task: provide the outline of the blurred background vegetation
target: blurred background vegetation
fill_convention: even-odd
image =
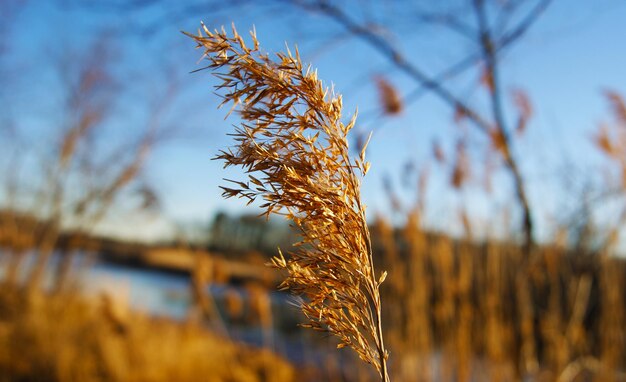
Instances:
[[[180,31],[194,32],[202,19],[211,29],[235,22],[241,32],[254,27],[267,52],[297,44],[305,62],[310,62],[343,98],[348,112],[359,104],[360,114],[351,142],[357,153],[371,130],[374,134],[367,152],[373,167],[363,185],[378,268],[390,272],[383,291],[385,331],[391,352],[390,373],[393,381],[626,381],[626,282],[623,231],[626,215],[626,105],[624,101],[626,56],[620,44],[626,32],[626,8],[622,1],[504,0],[388,1],[273,0],[269,1],[67,0],[1,0],[0,9],[0,381],[370,381],[374,376],[331,339],[299,329],[300,317],[289,296],[275,289],[282,276],[263,266],[279,247],[286,251],[298,237],[282,220],[266,220],[234,201],[220,201],[217,186],[226,175],[211,157],[230,143],[208,72],[193,73],[200,54]]]

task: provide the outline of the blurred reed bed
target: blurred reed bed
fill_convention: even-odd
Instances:
[[[528,256],[521,247],[511,243],[491,241],[483,243],[426,232],[420,226],[418,213],[413,213],[403,229],[395,229],[382,219],[378,219],[373,228],[374,249],[381,267],[389,270],[389,281],[382,290],[382,299],[387,302],[383,310],[390,349],[395,358],[389,367],[395,381],[622,381],[626,380],[626,326],[624,322],[626,295],[626,260],[611,255],[610,247],[599,253],[584,253],[568,250],[557,244],[538,247]]]
[[[625,324],[626,261],[611,255],[610,246],[597,253],[576,252],[555,244],[536,248],[529,259],[518,246],[504,242],[477,243],[466,238],[456,239],[423,230],[418,213],[413,213],[404,227],[394,227],[380,218],[371,227],[375,261],[389,272],[389,278],[381,289],[388,346],[393,355],[389,373],[395,381],[626,381]],[[176,323],[147,317],[119,309],[110,299],[88,303],[77,294],[66,292],[27,298],[17,289],[8,285],[5,278],[0,298],[0,381],[141,381],[180,380],[293,381],[293,367],[267,351],[254,350],[234,344],[220,334],[220,327],[202,325],[215,320],[214,302],[198,299],[196,309],[207,309],[205,320]],[[240,290],[251,296],[248,300],[242,299],[241,292],[231,291],[226,298],[228,314],[220,316],[227,328],[238,319],[263,328],[263,346],[269,349],[294,321],[285,321],[270,303],[267,288],[251,284]],[[372,376],[362,364],[341,351],[331,351],[322,360],[314,350],[320,339],[300,330],[288,334],[299,337],[312,348],[307,356],[319,369],[299,379],[327,381],[370,381]],[[206,264],[197,266],[198,273],[208,273]],[[213,277],[196,275],[204,284]]]
[[[23,291],[5,287],[0,290],[0,381],[218,381],[295,381],[294,367],[268,350],[254,349],[235,344],[194,323],[176,323],[170,320],[151,318],[141,314],[129,312],[122,314],[108,298],[96,303],[87,303],[85,299],[74,293],[68,293],[26,298]]]

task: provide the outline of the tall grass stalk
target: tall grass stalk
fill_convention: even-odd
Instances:
[[[301,240],[285,258],[282,253],[272,259],[272,266],[287,271],[287,276],[281,286],[302,297],[299,304],[308,321],[305,326],[332,333],[340,339],[339,347],[352,347],[362,360],[373,365],[384,381],[389,381],[386,362],[389,355],[383,342],[379,288],[386,276],[386,272],[379,276],[375,275],[370,237],[360,193],[361,178],[367,173],[369,166],[364,157],[366,144],[356,160],[349,157],[347,134],[355,124],[356,113],[347,125],[341,121],[342,99],[324,86],[310,67],[304,68],[298,52],[277,53],[274,59],[260,51],[255,32],[251,33],[253,46],[249,48],[233,26],[231,38],[224,30],[212,32],[204,26],[197,35],[190,35],[204,51],[209,63],[208,67],[221,82],[216,87],[225,104],[230,104],[242,121],[233,134],[236,146],[223,152],[216,158],[225,161],[225,166],[240,166],[248,175],[248,181],[230,181],[231,185],[223,188],[223,197],[241,197],[251,202],[261,198],[265,215],[275,214],[284,215],[299,229]]]

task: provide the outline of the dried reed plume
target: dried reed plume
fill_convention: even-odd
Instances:
[[[383,344],[379,288],[387,273],[375,277],[370,238],[365,216],[365,208],[360,199],[360,180],[368,171],[369,163],[364,160],[365,146],[357,159],[349,159],[347,134],[354,125],[356,114],[348,124],[341,123],[342,100],[324,87],[310,67],[304,69],[297,51],[276,54],[276,60],[261,52],[254,32],[251,33],[254,47],[248,47],[233,26],[231,38],[224,30],[212,32],[203,26],[204,34],[190,35],[205,51],[204,55],[211,63],[207,66],[221,82],[216,88],[222,91],[223,104],[232,103],[232,109],[240,115],[242,122],[233,135],[237,145],[217,156],[228,166],[240,166],[248,173],[249,182],[231,181],[235,188],[223,187],[225,198],[236,196],[252,202],[259,197],[266,217],[273,213],[286,216],[300,230],[301,240],[286,259],[281,252],[272,259],[272,266],[287,271],[288,275],[281,287],[303,297],[300,306],[309,321],[305,326],[332,333],[340,339],[339,347],[351,346],[362,360],[373,365],[385,381],[389,381],[386,363],[388,354]]]
[[[403,103],[400,95],[396,89],[388,80],[381,76],[375,78],[379,94],[380,102],[381,105],[385,114],[390,115],[396,115],[401,113],[403,109]]]

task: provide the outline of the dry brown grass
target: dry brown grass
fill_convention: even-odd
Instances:
[[[10,288],[0,289],[0,381],[64,381],[96,382],[113,381],[135,382],[206,381],[216,382],[223,381],[257,382],[266,381],[295,381],[294,369],[286,362],[267,350],[253,350],[216,336],[200,326],[150,318],[133,312],[125,319],[113,319],[108,305],[89,304],[75,294],[45,296],[27,301],[22,293]]]
[[[420,226],[417,213],[410,215],[408,224],[400,231],[393,229],[382,220],[377,223],[373,232],[374,247],[380,261],[389,269],[391,281],[384,284],[383,295],[389,348],[395,356],[390,370],[397,381],[601,381],[626,381],[625,355],[626,333],[625,318],[626,261],[612,256],[610,252],[596,254],[572,253],[557,245],[537,247],[533,254],[534,262],[528,263],[521,247],[510,243],[491,242],[480,244],[425,232]]]
[[[300,305],[312,328],[331,332],[341,340],[339,347],[349,346],[357,352],[361,359],[373,365],[384,380],[388,380],[386,365],[388,354],[383,344],[379,287],[386,275],[377,276],[374,271],[370,238],[365,216],[365,208],[360,199],[360,184],[370,165],[364,159],[365,145],[357,159],[349,158],[347,134],[354,125],[356,114],[347,125],[341,121],[342,99],[327,90],[311,68],[303,68],[298,52],[277,53],[276,60],[260,52],[257,39],[252,32],[253,47],[248,47],[233,26],[231,38],[224,30],[212,32],[205,27],[196,36],[190,35],[204,51],[208,66],[221,81],[217,88],[223,98],[222,104],[230,104],[243,121],[233,134],[236,144],[234,148],[223,152],[216,158],[223,160],[226,166],[240,166],[248,173],[249,182],[232,181],[233,186],[223,188],[225,197],[237,196],[252,202],[259,198],[266,215],[273,213],[284,215],[299,229],[302,239],[286,259],[281,253],[272,260],[272,265],[287,271],[288,275],[282,286],[303,297]]]

